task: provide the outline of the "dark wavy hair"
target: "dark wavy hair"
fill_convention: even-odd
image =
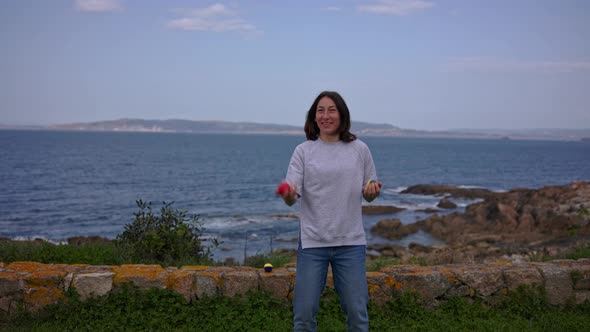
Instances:
[[[319,101],[323,98],[326,97],[330,98],[335,104],[340,116],[340,125],[338,130],[340,139],[344,142],[350,142],[355,140],[356,136],[350,132],[351,122],[349,110],[344,100],[340,94],[334,91],[322,91],[316,98],[308,111],[304,128],[307,139],[314,141],[318,139],[320,132],[320,130],[316,122],[316,112]]]

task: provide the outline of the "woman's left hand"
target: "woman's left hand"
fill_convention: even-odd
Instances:
[[[366,201],[370,202],[374,200],[375,198],[379,196],[382,185],[382,183],[380,182],[368,182],[365,186],[365,187],[363,191],[363,196]]]

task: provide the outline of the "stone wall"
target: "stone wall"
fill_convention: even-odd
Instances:
[[[295,268],[278,268],[269,273],[259,269],[244,267],[223,267],[191,266],[165,269],[158,265],[93,266],[89,265],[44,264],[33,262],[14,262],[9,264],[0,263],[0,311],[11,314],[23,307],[28,311],[35,311],[49,304],[58,302],[72,286],[82,299],[99,296],[115,291],[125,283],[130,282],[142,289],[154,287],[176,291],[189,301],[204,297],[231,296],[253,290],[267,291],[275,297],[287,300],[292,297],[295,278]],[[546,291],[549,303],[559,305],[569,301],[580,303],[590,299],[590,259],[561,260],[544,263],[514,264],[510,263],[480,264],[462,264],[431,266],[399,265],[388,266],[377,272],[367,272],[370,299],[381,305],[404,290],[415,290],[429,304],[434,305],[451,297],[477,297],[492,300],[522,285],[541,285]],[[333,287],[333,279],[329,274],[327,287]]]

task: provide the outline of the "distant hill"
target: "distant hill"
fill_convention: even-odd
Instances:
[[[47,127],[47,129],[58,130],[95,131],[129,131],[152,132],[173,132],[196,133],[226,133],[249,134],[303,134],[303,125],[299,126],[242,122],[214,121],[197,121],[173,119],[169,120],[120,119],[116,120],[82,123],[77,123],[56,125]],[[374,124],[362,122],[353,122],[351,131],[360,135],[379,135],[398,136],[400,129],[390,124]]]
[[[42,130],[47,128],[43,126],[29,125],[14,125],[4,124],[0,123],[0,130],[4,129],[5,130]]]
[[[450,130],[449,133],[476,134],[483,134],[500,136],[512,139],[528,139],[573,140],[581,140],[586,137],[590,137],[590,129],[565,129],[543,128],[538,128],[534,129],[458,129]]]
[[[114,120],[80,123],[62,124],[43,127],[39,126],[6,126],[0,125],[0,129],[49,130],[96,131],[149,132],[203,133],[256,134],[304,135],[303,130],[303,124],[299,126],[245,122],[211,121],[197,121],[177,119],[161,120],[129,119]],[[456,138],[509,140],[514,139],[560,140],[587,140],[590,135],[590,129],[513,129],[509,130],[499,129],[457,129],[445,131],[430,131],[407,129],[403,129],[390,124],[383,123],[379,124],[355,121],[352,124],[351,132],[360,136],[412,137],[433,138]]]
[[[199,133],[271,133],[296,134],[301,133],[301,129],[295,126],[271,124],[252,123],[244,122],[210,121],[197,121],[173,119],[167,120],[122,119],[116,120],[82,123],[76,123],[51,126],[47,129],[60,130],[99,131],[119,131],[160,132]]]

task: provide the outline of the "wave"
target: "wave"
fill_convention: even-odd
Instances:
[[[483,186],[473,185],[457,185],[458,188],[467,189],[486,189],[492,192],[499,193],[506,192],[509,190],[498,188],[491,188]]]
[[[210,217],[205,220],[203,224],[207,231],[216,231],[225,230],[229,228],[233,228],[241,226],[245,226],[255,224],[266,224],[278,221],[270,216],[226,216],[224,217]]]
[[[398,194],[407,189],[409,187],[399,186],[398,187],[385,189],[382,191],[387,194]]]
[[[63,240],[58,240],[50,239],[44,236],[16,236],[10,239],[13,241],[34,241],[39,240],[50,243],[56,245],[60,245],[67,244],[67,241]]]

